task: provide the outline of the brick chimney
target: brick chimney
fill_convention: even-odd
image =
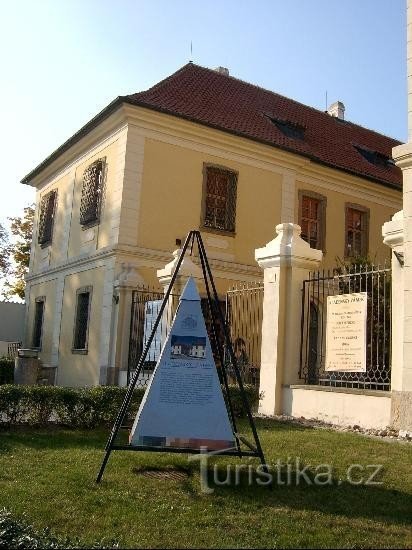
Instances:
[[[344,120],[344,117],[345,107],[343,103],[339,101],[338,101],[331,104],[328,109],[327,112],[330,116],[335,117],[341,120]]]
[[[215,71],[226,76],[229,76],[229,69],[221,66],[220,66],[216,68]]]

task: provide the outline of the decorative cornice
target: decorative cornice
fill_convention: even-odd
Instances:
[[[80,268],[104,259],[116,256],[116,259],[121,258],[128,257],[127,268],[138,267],[131,259],[150,261],[152,267],[156,269],[161,265],[171,261],[170,260],[172,253],[166,251],[127,245],[119,245],[115,246],[102,248],[88,257],[78,256],[67,261],[51,267],[40,272],[35,273],[26,277],[28,283],[58,274],[76,268]],[[243,275],[248,278],[261,278],[261,271],[255,266],[247,264],[241,264],[218,259],[209,259],[209,263],[212,269],[217,272],[230,273],[236,275]],[[200,270],[200,261],[198,257],[194,256],[190,259]]]

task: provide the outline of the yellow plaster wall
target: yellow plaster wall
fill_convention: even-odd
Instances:
[[[65,246],[66,238],[66,219],[69,214],[65,206],[66,197],[71,194],[71,177],[67,174],[59,179],[52,185],[45,188],[37,192],[36,197],[36,209],[35,220],[38,228],[40,213],[40,205],[43,197],[53,190],[57,190],[57,198],[53,228],[52,241],[51,245],[45,247],[41,247],[36,240],[33,261],[33,272],[39,271],[44,263],[45,258],[49,253],[50,257],[47,265],[52,265],[61,262],[67,255],[67,251]]]
[[[238,172],[236,223],[236,236],[228,236],[217,231],[209,234],[219,240],[221,246],[215,248],[215,252],[230,261],[254,265],[254,249],[260,244],[273,237],[274,227],[280,221],[281,205],[281,176],[272,172],[230,160],[225,160],[209,154],[147,138],[145,145],[145,152],[139,228],[138,229],[138,243],[141,247],[172,251],[175,247],[175,238],[183,239],[190,229],[199,229],[201,222],[203,171],[204,163],[215,164]]]
[[[100,332],[101,326],[104,267],[80,272],[65,277],[60,339],[59,351],[58,384],[65,386],[90,386],[99,384],[99,350],[100,338],[104,337]],[[88,354],[82,354],[72,353],[73,333],[75,320],[76,298],[76,292],[80,287],[93,286],[89,321],[88,344]]]
[[[75,185],[73,199],[68,253],[69,257],[77,256],[85,252],[90,253],[91,250],[95,250],[106,247],[110,244],[110,237],[115,209],[121,207],[114,198],[115,192],[116,178],[118,167],[117,141],[105,148],[98,153],[88,158],[76,167],[75,176]],[[79,222],[80,218],[80,208],[82,189],[82,180],[85,169],[96,160],[106,157],[105,172],[102,203],[100,215],[100,223],[88,229],[83,229]]]
[[[325,254],[322,266],[327,268],[336,266],[337,258],[344,259],[345,237],[345,203],[351,203],[360,205],[370,209],[369,218],[369,245],[368,247],[370,259],[378,263],[390,258],[390,249],[382,242],[382,226],[387,220],[388,222],[398,209],[388,206],[384,206],[371,201],[344,193],[339,192],[304,183],[298,181],[295,198],[295,223],[299,223],[299,190],[303,191],[307,190],[321,194],[327,198],[326,215],[326,231]],[[379,188],[378,185],[370,182],[371,188]],[[393,196],[396,197],[395,191]]]
[[[41,361],[46,364],[50,364],[52,345],[52,337],[54,322],[56,295],[56,280],[54,279],[49,281],[31,285],[30,289],[28,315],[27,321],[26,340],[25,345],[31,347],[34,327],[35,302],[36,298],[43,296],[45,297],[42,337],[42,346],[39,355]]]

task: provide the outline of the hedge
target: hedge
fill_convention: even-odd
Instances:
[[[6,357],[0,357],[0,385],[7,384],[12,384],[14,380],[14,359]]]
[[[97,542],[91,546],[81,544],[79,540],[72,540],[53,536],[48,528],[41,530],[35,530],[33,526],[28,523],[25,516],[21,518],[16,518],[4,508],[0,510],[0,549],[51,549],[98,548],[119,548],[118,543],[114,541],[108,545],[107,541]]]
[[[91,428],[101,425],[111,425],[115,419],[126,392],[126,388],[114,386],[100,386],[78,389],[55,386],[35,386],[13,385],[0,385],[0,424],[7,425],[26,423],[33,425],[44,425],[51,422],[74,428]],[[144,389],[138,388],[134,392],[126,421],[132,422],[144,393]],[[244,411],[240,394],[238,387],[231,386],[230,391],[234,412],[238,416],[244,416]],[[247,396],[252,408],[256,407],[258,400],[258,390],[252,386],[245,386]]]

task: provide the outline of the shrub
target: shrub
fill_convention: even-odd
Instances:
[[[36,531],[33,526],[29,525],[24,516],[20,519],[14,518],[11,513],[4,509],[0,509],[0,548],[19,549],[25,548],[36,549],[61,549],[84,548],[119,548],[118,543],[114,541],[108,544],[104,542],[97,542],[90,547],[81,544],[79,540],[71,540],[67,538],[58,538],[51,535],[50,530],[46,528],[40,531]]]
[[[6,357],[0,357],[0,385],[7,384],[12,384],[14,380],[14,360],[10,358]]]
[[[80,389],[52,386],[1,385],[0,390],[0,424],[14,424],[23,422],[35,425],[43,425],[49,422],[53,422],[75,428],[91,428],[101,425],[112,425],[116,417],[125,396],[126,388],[113,386],[99,386]],[[134,390],[132,399],[125,422],[130,423],[133,419],[144,394],[144,389],[139,388]],[[236,416],[244,416],[245,412],[239,388],[231,386],[230,391],[233,409]],[[245,392],[252,409],[256,408],[258,400],[258,391],[254,386],[246,385]]]

